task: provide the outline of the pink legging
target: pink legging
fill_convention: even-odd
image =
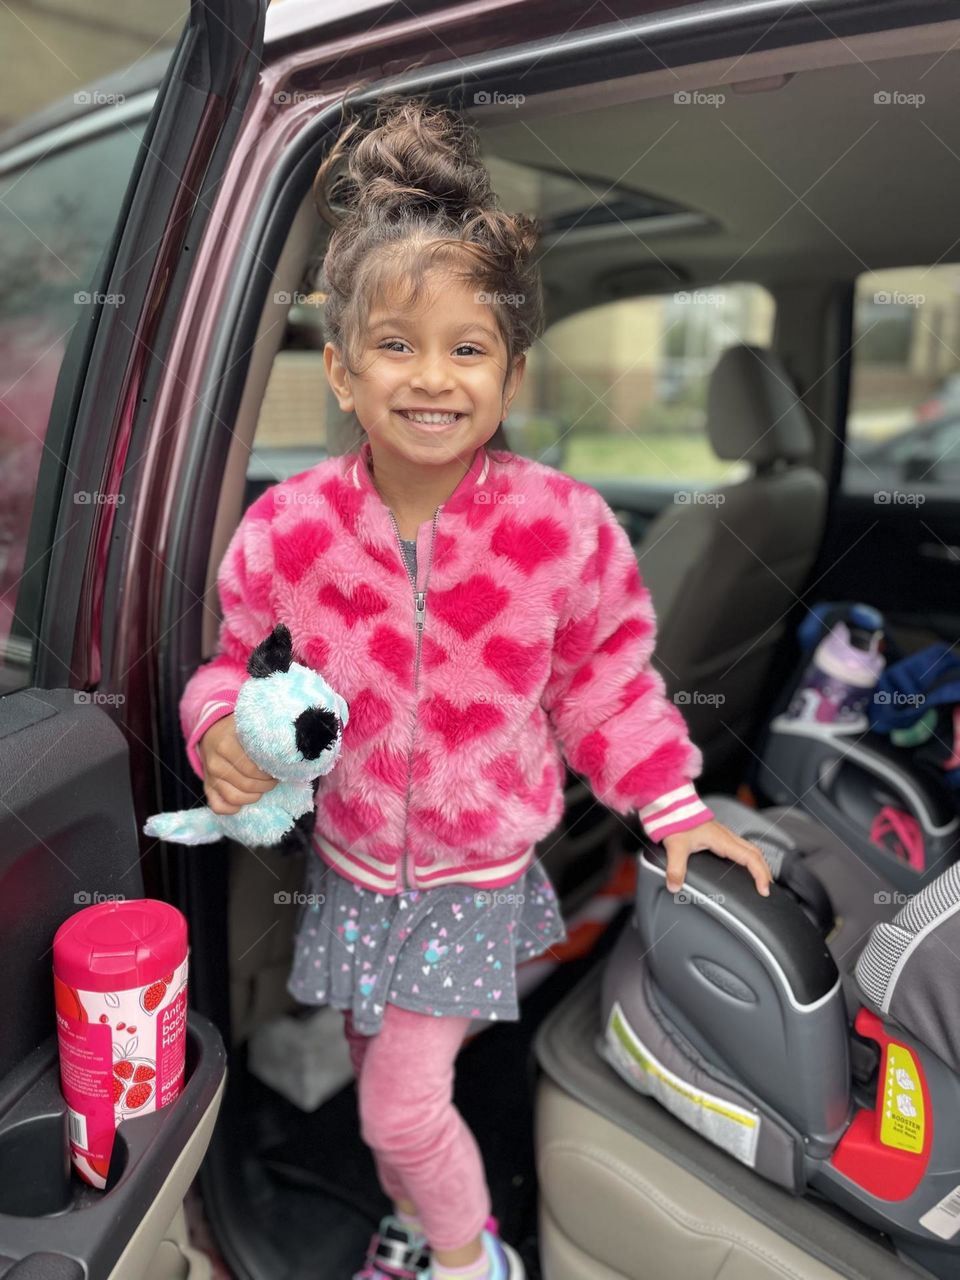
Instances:
[[[481,1154],[475,1139],[453,1102],[454,1061],[472,1021],[468,1018],[419,1014],[385,1001],[381,1031],[369,1037],[354,1029],[351,1011],[344,1009],[344,1026],[357,1085],[361,1135],[373,1154],[381,1187],[391,1200],[407,1199],[414,1203],[430,1246],[448,1251],[463,1247],[480,1235],[492,1208]]]

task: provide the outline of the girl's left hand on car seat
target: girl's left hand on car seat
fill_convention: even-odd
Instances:
[[[685,875],[689,855],[700,850],[706,850],[746,866],[755,879],[758,892],[763,896],[768,896],[772,875],[760,848],[737,835],[717,820],[713,819],[687,830],[664,837],[662,842],[667,855],[666,888],[674,894],[681,889]]]

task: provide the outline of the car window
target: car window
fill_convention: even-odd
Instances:
[[[960,268],[952,263],[864,273],[856,279],[850,401],[841,485],[846,492],[873,496],[878,503],[919,502],[927,495],[957,497],[960,480]]]
[[[10,635],[20,584],[27,570],[25,551],[54,390],[71,332],[91,306],[91,281],[117,219],[146,121],[144,115],[92,134],[87,118],[75,143],[70,143],[69,130],[57,129],[55,142],[45,149],[43,137],[0,158],[0,694],[30,685],[34,644],[32,636]],[[117,306],[117,298],[103,303]]]
[[[269,381],[259,413],[252,450],[248,461],[244,502],[245,509],[271,485],[308,469],[328,456],[328,440],[332,422],[341,411],[326,379],[322,354],[324,342],[321,317],[322,293],[309,291],[309,278],[295,294],[276,293],[274,300],[281,305],[290,304],[283,341],[272,363]]]
[[[610,479],[710,486],[738,481],[750,473],[749,463],[720,461],[713,453],[706,432],[706,392],[711,373],[724,349],[741,342],[770,346],[776,309],[770,293],[755,284],[736,284],[609,303],[583,311],[552,324],[529,353],[525,378],[504,427],[511,447],[587,481]]]

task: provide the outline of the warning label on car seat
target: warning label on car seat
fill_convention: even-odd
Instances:
[[[944,1240],[950,1240],[960,1229],[960,1185],[955,1188],[918,1219],[920,1224]]]
[[[704,1091],[682,1079],[663,1065],[640,1039],[628,1022],[619,1003],[614,1001],[605,1031],[604,1048],[608,1062],[634,1087],[651,1096],[688,1126],[750,1167],[755,1165],[761,1118],[759,1114],[718,1096]]]
[[[877,1106],[881,1116],[880,1141],[885,1145],[916,1153],[922,1152],[924,1145],[925,1124],[923,1092],[920,1083],[918,1065],[907,1046],[890,1040],[885,1047],[885,1065],[879,1077]]]

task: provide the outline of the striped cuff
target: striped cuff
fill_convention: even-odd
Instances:
[[[695,827],[713,819],[715,815],[700,799],[693,785],[687,784],[662,795],[638,811],[645,832],[651,840],[660,841],[665,837]]]
[[[186,744],[187,755],[192,767],[200,778],[204,779],[203,764],[196,746],[209,728],[218,720],[234,712],[237,696],[237,690],[225,689],[207,700],[201,708],[196,724]]]

